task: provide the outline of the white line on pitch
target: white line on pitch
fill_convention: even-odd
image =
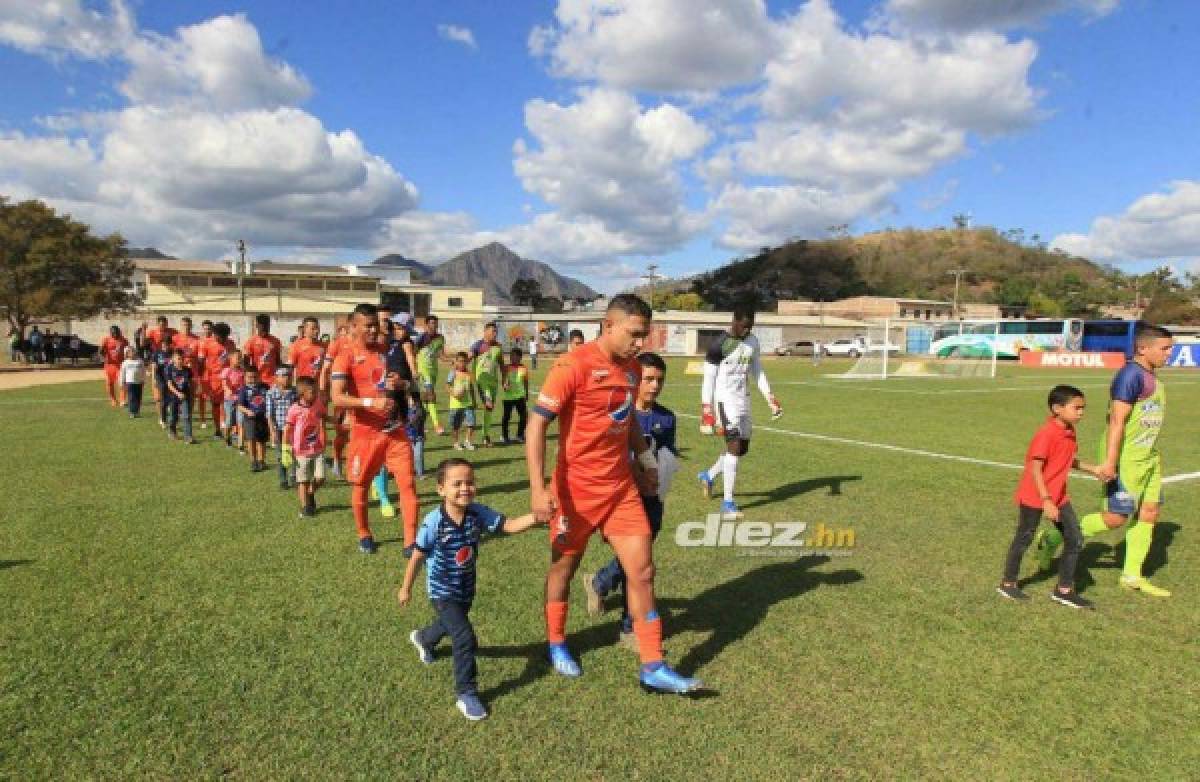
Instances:
[[[1191,473],[1180,474],[1163,478],[1161,483],[1171,483],[1180,482],[1193,479],[1200,478],[1200,472],[1193,472]]]
[[[781,429],[767,426],[756,426],[754,429],[816,440],[923,456],[931,458],[975,464],[1013,470],[1023,470],[1023,465],[1002,462],[917,449],[883,443],[879,443],[835,436]],[[699,416],[683,413],[675,413],[679,416],[697,420]]]
[[[64,397],[65,398],[23,399],[6,399],[0,395],[0,409],[9,405],[22,404],[47,404],[67,402],[94,402],[109,401],[105,398],[101,397],[74,398]]]

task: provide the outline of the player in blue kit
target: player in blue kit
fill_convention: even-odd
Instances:
[[[642,375],[635,404],[635,410],[640,428],[652,450],[661,461],[663,449],[676,456],[676,417],[672,411],[657,402],[665,384],[666,364],[657,353],[642,353],[636,357],[642,368]],[[603,612],[604,600],[608,594],[620,590],[622,594],[623,608],[620,626],[620,643],[636,653],[637,645],[627,599],[624,594],[625,573],[616,557],[595,574],[585,573],[581,574],[587,598],[588,615],[597,616]],[[665,512],[663,500],[658,491],[639,485],[639,494],[650,524],[652,540],[656,538],[661,529]]]
[[[532,513],[511,520],[489,507],[474,502],[476,491],[474,471],[470,462],[461,458],[448,458],[436,470],[437,490],[443,501],[441,506],[427,515],[418,530],[414,549],[398,594],[399,605],[407,606],[411,599],[411,588],[421,564],[428,559],[427,592],[437,616],[430,626],[411,632],[409,637],[423,664],[433,663],[433,648],[446,636],[451,638],[457,709],[469,720],[483,720],[488,713],[477,695],[476,636],[468,616],[475,596],[476,568],[480,540],[484,532],[518,533],[535,526],[537,522]]]

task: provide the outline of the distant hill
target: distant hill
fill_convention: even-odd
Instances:
[[[383,266],[391,268],[407,268],[412,270],[412,276],[414,280],[427,280],[431,277],[434,267],[399,254],[388,254],[379,257],[372,261],[370,265]]]
[[[773,248],[765,248],[758,255],[737,260],[693,279],[691,288],[716,309],[727,309],[738,303],[751,303],[763,310],[772,309],[780,299],[832,300],[859,295],[897,296],[946,300],[954,298],[955,269],[965,269],[958,301],[1027,306],[1034,315],[1086,314],[1118,300],[1124,275],[1112,268],[1047,248],[1035,235],[1030,243],[1018,232],[1001,233],[992,228],[970,229],[892,230],[853,237],[815,241],[798,240]]]
[[[430,279],[434,283],[446,285],[479,287],[484,290],[484,301],[488,304],[513,304],[510,294],[513,283],[519,278],[531,278],[539,282],[543,297],[563,299],[595,299],[599,294],[584,283],[560,274],[543,262],[521,258],[502,244],[494,242],[459,255],[433,268]]]

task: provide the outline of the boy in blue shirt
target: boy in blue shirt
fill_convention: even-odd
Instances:
[[[172,365],[174,349],[164,340],[157,349],[152,352],[152,358],[155,388],[158,392],[157,397],[160,427],[167,430],[167,418],[170,401],[173,396],[166,391],[167,381],[167,370]]]
[[[476,637],[468,616],[475,594],[476,564],[482,532],[519,533],[538,524],[532,514],[513,519],[474,501],[476,490],[473,466],[463,458],[449,458],[441,462],[436,470],[437,490],[443,501],[441,506],[427,515],[417,533],[415,546],[398,593],[399,605],[407,607],[411,598],[411,588],[421,564],[428,558],[427,591],[437,616],[430,626],[412,632],[409,637],[424,664],[433,663],[433,649],[443,637],[450,636],[452,647],[457,709],[470,721],[483,720],[488,714],[477,695]]]
[[[252,366],[245,369],[245,383],[238,393],[237,406],[242,416],[242,435],[251,459],[251,472],[259,472],[265,470],[265,445],[269,436],[267,417],[267,403],[266,399],[269,387],[260,380],[258,369]]]
[[[168,436],[173,440],[178,439],[178,424],[182,418],[183,424],[184,438],[188,444],[197,444],[193,436],[190,405],[193,389],[193,381],[191,369],[186,366],[183,350],[176,349],[171,352],[171,360],[163,369],[165,384],[162,399],[168,426]]]
[[[676,417],[672,411],[657,402],[665,383],[666,364],[659,354],[649,352],[638,355],[637,359],[642,367],[642,377],[635,406],[639,425],[647,440],[652,452],[657,454],[664,448],[676,456]],[[623,610],[620,627],[620,643],[636,652],[638,648],[627,600],[624,595],[625,575],[618,560],[614,557],[608,564],[595,574],[581,573],[587,598],[587,610],[590,616],[598,616],[603,612],[604,600],[609,593],[621,590],[623,597]],[[663,501],[659,494],[644,487],[639,487],[642,502],[650,524],[652,539],[656,539],[661,529],[665,510]]]

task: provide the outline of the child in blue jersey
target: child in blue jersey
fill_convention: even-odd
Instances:
[[[167,373],[173,363],[173,357],[175,350],[167,341],[163,341],[157,349],[153,351],[152,358],[155,388],[158,393],[157,397],[160,427],[165,430],[168,426],[167,419],[173,396],[167,390]]]
[[[482,720],[488,715],[477,694],[476,637],[468,616],[475,594],[476,566],[480,539],[484,532],[521,533],[538,523],[531,513],[511,520],[489,507],[474,502],[476,490],[473,466],[463,458],[450,458],[441,462],[436,470],[437,490],[443,501],[440,507],[427,515],[417,533],[415,549],[409,562],[398,595],[400,606],[407,606],[411,598],[411,588],[421,564],[428,558],[427,592],[437,616],[430,626],[412,632],[409,637],[424,664],[433,663],[433,648],[446,636],[451,638],[457,709],[469,720]]]
[[[190,403],[193,386],[193,379],[191,371],[185,364],[185,357],[182,350],[176,349],[172,351],[171,360],[163,369],[164,385],[163,401],[168,428],[168,436],[173,440],[178,439],[178,425],[182,421],[185,441],[190,444],[196,444],[192,431]]]
[[[638,355],[637,359],[642,367],[642,377],[634,410],[640,427],[656,457],[663,448],[678,456],[676,445],[676,418],[674,412],[656,402],[665,384],[666,364],[659,354],[649,352]],[[615,556],[608,564],[595,574],[581,573],[587,598],[588,615],[597,616],[603,612],[604,600],[609,593],[621,590],[623,597],[623,610],[620,627],[620,643],[635,652],[638,648],[627,600],[624,596],[625,573]],[[661,529],[665,510],[663,501],[658,492],[639,486],[642,503],[650,524],[652,538],[656,538]]]

